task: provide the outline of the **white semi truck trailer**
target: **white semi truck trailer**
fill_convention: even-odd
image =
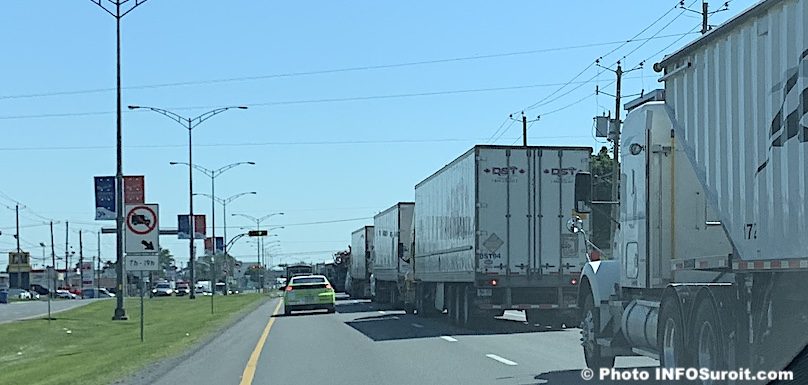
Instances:
[[[573,216],[574,181],[576,172],[589,170],[591,147],[513,146],[477,145],[415,186],[415,306],[421,315],[447,310],[453,322],[464,324],[501,314],[506,310],[524,310],[529,321],[553,327],[578,324],[577,281],[587,258],[579,251],[585,248],[584,242],[566,231],[566,222]]]
[[[619,229],[613,238],[613,259],[588,262],[582,273],[578,302],[582,310],[582,341],[586,364],[592,368],[611,367],[616,356],[640,354],[658,358],[665,367],[724,369],[782,370],[808,341],[808,126],[808,0],[770,0],[761,2],[655,65],[665,89],[628,104],[620,145]],[[591,178],[584,173],[576,174],[576,211],[589,212]],[[569,229],[583,234],[572,220]]]
[[[371,296],[375,302],[397,305],[414,304],[414,295],[412,259],[413,236],[413,219],[415,206],[414,202],[400,202],[374,216],[374,252],[371,282]],[[413,310],[412,306],[407,306],[407,310]]]
[[[351,256],[345,286],[350,296],[354,298],[370,298],[370,278],[372,273],[373,263],[373,239],[374,233],[373,226],[365,226],[352,232],[351,241]]]

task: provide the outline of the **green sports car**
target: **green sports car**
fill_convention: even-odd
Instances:
[[[335,292],[332,286],[325,276],[319,275],[304,275],[291,278],[284,290],[284,315],[290,315],[292,311],[324,309],[329,313],[335,313]]]

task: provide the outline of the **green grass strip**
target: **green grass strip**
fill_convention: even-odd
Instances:
[[[140,342],[140,298],[126,298],[125,305],[129,321],[111,321],[116,300],[100,301],[54,315],[55,320],[38,319],[0,324],[0,384],[85,385],[106,384],[129,375],[151,363],[167,357],[176,356],[217,329],[231,322],[244,312],[256,308],[267,296],[258,293],[215,297],[215,314],[210,315],[210,298],[201,296],[192,301],[186,297],[144,298],[144,342]]]

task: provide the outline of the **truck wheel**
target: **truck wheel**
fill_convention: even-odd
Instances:
[[[480,326],[483,322],[491,317],[492,313],[490,312],[482,311],[474,306],[474,300],[476,291],[473,287],[467,286],[462,286],[462,290],[458,290],[459,296],[462,300],[462,305],[460,308],[461,325],[468,327],[473,327]]]
[[[695,349],[695,365],[701,368],[707,368],[714,371],[726,370],[726,348],[723,336],[723,330],[720,324],[719,318],[715,308],[709,299],[705,298],[699,304],[695,313],[695,320],[693,329],[694,335],[693,339]],[[713,382],[710,384],[723,384],[727,382]]]
[[[583,319],[581,323],[582,344],[587,367],[596,370],[602,368],[609,368],[614,366],[615,356],[611,355],[604,355],[602,352],[602,347],[596,343],[596,335],[597,326],[595,323],[596,318],[594,313],[598,310],[594,305],[594,301],[591,293],[588,293],[584,302],[583,315]]]
[[[660,357],[660,365],[667,368],[690,367],[690,356],[686,349],[684,337],[685,329],[681,314],[674,296],[669,296],[663,300],[660,306],[660,310],[658,322],[658,338]]]
[[[444,290],[444,299],[443,303],[445,308],[447,311],[447,315],[450,323],[455,324],[457,317],[457,313],[455,308],[454,293],[452,285],[445,285]]]

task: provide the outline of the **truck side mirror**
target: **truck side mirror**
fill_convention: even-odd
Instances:
[[[591,213],[591,174],[587,172],[580,172],[575,174],[575,181],[574,196],[575,202],[574,206],[577,213]]]

